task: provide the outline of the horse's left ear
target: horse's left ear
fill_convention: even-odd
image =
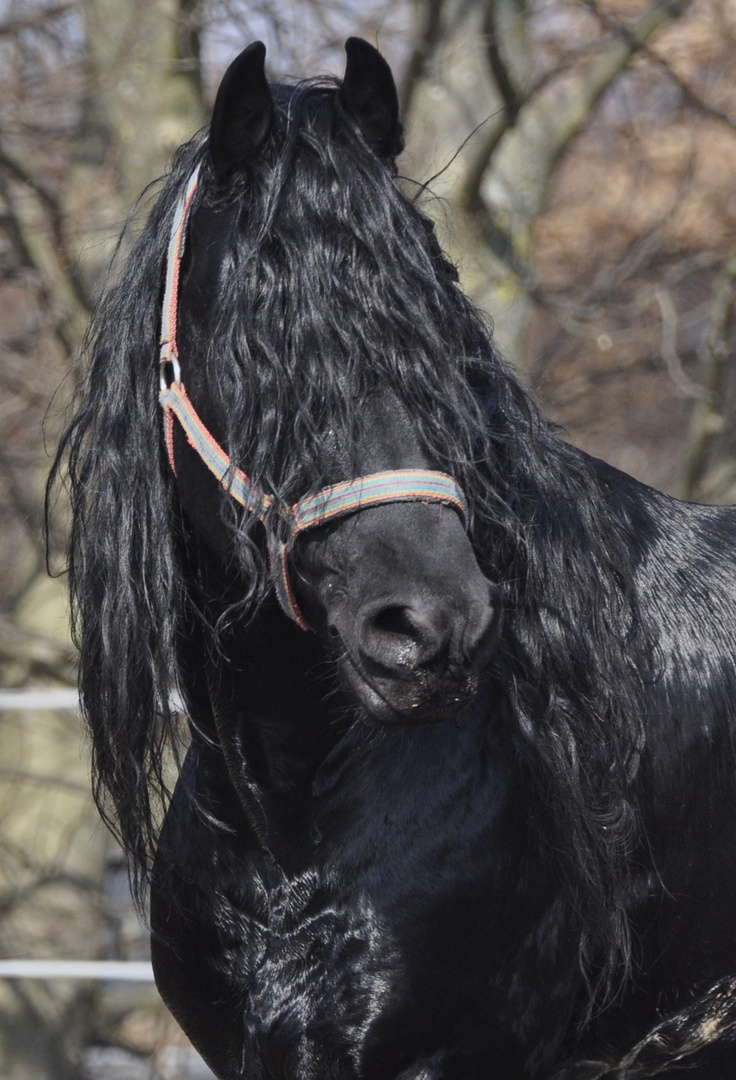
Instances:
[[[393,158],[403,150],[402,125],[399,118],[398,95],[390,66],[378,50],[361,38],[350,37],[345,44],[347,62],[343,83],[338,93],[338,98],[347,113],[356,121],[369,145],[382,157]]]
[[[248,46],[230,65],[224,75],[217,93],[210,126],[209,147],[216,176],[220,180],[226,179],[232,171],[246,163],[264,142],[270,129],[273,115],[273,100],[265,72],[266,45],[258,41]]]

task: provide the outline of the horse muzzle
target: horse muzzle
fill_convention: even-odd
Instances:
[[[338,665],[343,687],[372,719],[385,724],[427,723],[450,719],[471,703],[477,691],[482,674],[490,662],[498,642],[502,617],[500,593],[496,586],[482,578],[464,604],[450,603],[443,596],[419,595],[370,601],[360,609],[351,627],[341,627],[338,612],[329,623],[331,638],[342,646]]]

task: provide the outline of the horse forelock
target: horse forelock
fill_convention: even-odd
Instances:
[[[471,495],[484,487],[475,464],[487,458],[487,425],[470,382],[497,379],[502,372],[487,326],[456,286],[454,270],[442,253],[431,226],[392,173],[366,146],[354,125],[337,119],[333,85],[309,83],[279,96],[275,136],[266,150],[224,191],[206,175],[200,200],[224,220],[222,248],[216,257],[218,296],[203,331],[191,325],[192,365],[203,364],[207,372],[207,392],[215,397],[232,457],[269,491],[290,502],[325,483],[324,431],[328,430],[346,447],[354,446],[362,403],[379,388],[393,392],[405,408],[434,465],[454,474]]]

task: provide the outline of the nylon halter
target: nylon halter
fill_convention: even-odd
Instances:
[[[165,441],[171,469],[176,473],[174,450],[174,419],[178,420],[189,443],[223,487],[238,503],[265,523],[275,504],[274,498],[254,484],[245,472],[236,466],[204,425],[188,396],[182,380],[177,339],[180,274],[189,215],[199,180],[199,166],[190,177],[186,190],[176,206],[167,254],[165,291],[162,310],[160,350],[160,403],[163,409]],[[290,505],[278,505],[278,512],[284,523],[286,539],[276,535],[273,529],[267,529],[270,569],[280,608],[304,630],[310,629],[298,606],[289,577],[288,556],[297,538],[302,532],[336,518],[372,506],[394,502],[440,503],[453,507],[467,524],[467,506],[462,491],[448,474],[429,470],[402,469],[376,473],[327,487]]]

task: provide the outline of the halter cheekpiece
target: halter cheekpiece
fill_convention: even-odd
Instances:
[[[167,254],[165,289],[162,311],[160,350],[160,402],[163,409],[166,446],[171,467],[175,473],[174,442],[174,417],[179,421],[190,444],[227,492],[248,511],[263,521],[276,500],[251,481],[247,474],[238,468],[204,425],[188,396],[181,377],[177,339],[180,272],[188,220],[199,177],[199,166],[192,174],[175,211]],[[280,510],[287,527],[286,541],[269,530],[268,542],[271,573],[278,601],[284,612],[304,630],[310,629],[299,608],[291,586],[288,567],[288,555],[297,537],[304,531],[333,519],[374,505],[408,501],[437,502],[452,506],[467,523],[467,504],[462,492],[451,476],[437,471],[405,469],[381,472],[331,486]]]

